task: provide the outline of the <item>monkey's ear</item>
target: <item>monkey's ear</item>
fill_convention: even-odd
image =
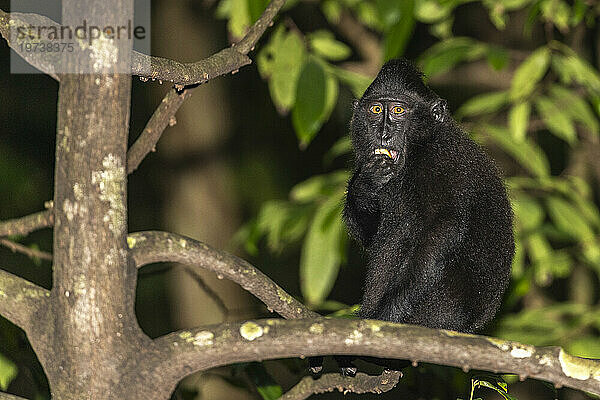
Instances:
[[[442,99],[438,99],[433,102],[433,103],[431,107],[431,111],[436,121],[443,122],[447,119],[447,104],[446,100]]]

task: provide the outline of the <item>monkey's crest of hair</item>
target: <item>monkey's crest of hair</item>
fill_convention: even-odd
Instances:
[[[395,59],[387,62],[382,68],[375,79],[363,94],[363,98],[372,98],[383,95],[413,93],[429,101],[438,97],[423,81],[424,75],[411,61],[404,59]]]
[[[494,163],[477,144],[464,133],[447,112],[446,103],[423,82],[423,76],[413,64],[406,60],[393,60],[385,64],[376,78],[359,101],[355,102],[351,126],[352,140],[356,157],[355,171],[348,185],[344,216],[350,234],[362,244],[367,254],[367,269],[360,317],[416,324],[436,328],[473,332],[482,329],[495,315],[509,281],[514,247],[512,224],[512,211],[503,182]]]

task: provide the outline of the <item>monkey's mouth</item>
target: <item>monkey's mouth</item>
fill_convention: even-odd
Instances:
[[[378,148],[374,150],[374,154],[381,154],[385,155],[390,158],[395,162],[397,162],[399,157],[399,152],[396,150],[384,148]]]

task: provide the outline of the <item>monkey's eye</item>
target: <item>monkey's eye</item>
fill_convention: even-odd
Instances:
[[[380,114],[383,110],[382,106],[378,104],[373,104],[369,109],[371,113],[376,114]]]
[[[403,107],[399,106],[394,106],[391,108],[391,112],[395,114],[401,114],[406,110]]]

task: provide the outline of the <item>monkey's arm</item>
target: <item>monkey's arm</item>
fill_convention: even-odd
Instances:
[[[379,207],[376,195],[367,191],[366,187],[358,182],[360,173],[356,172],[349,182],[343,216],[350,234],[364,246],[367,246],[376,230],[379,223]]]
[[[384,185],[388,183],[393,176],[397,173],[397,167],[390,160],[390,158],[382,154],[377,154],[371,159],[359,167],[355,172],[348,184],[346,199],[344,210],[344,218],[351,235],[364,246],[368,246],[378,228],[380,220],[380,191]]]

